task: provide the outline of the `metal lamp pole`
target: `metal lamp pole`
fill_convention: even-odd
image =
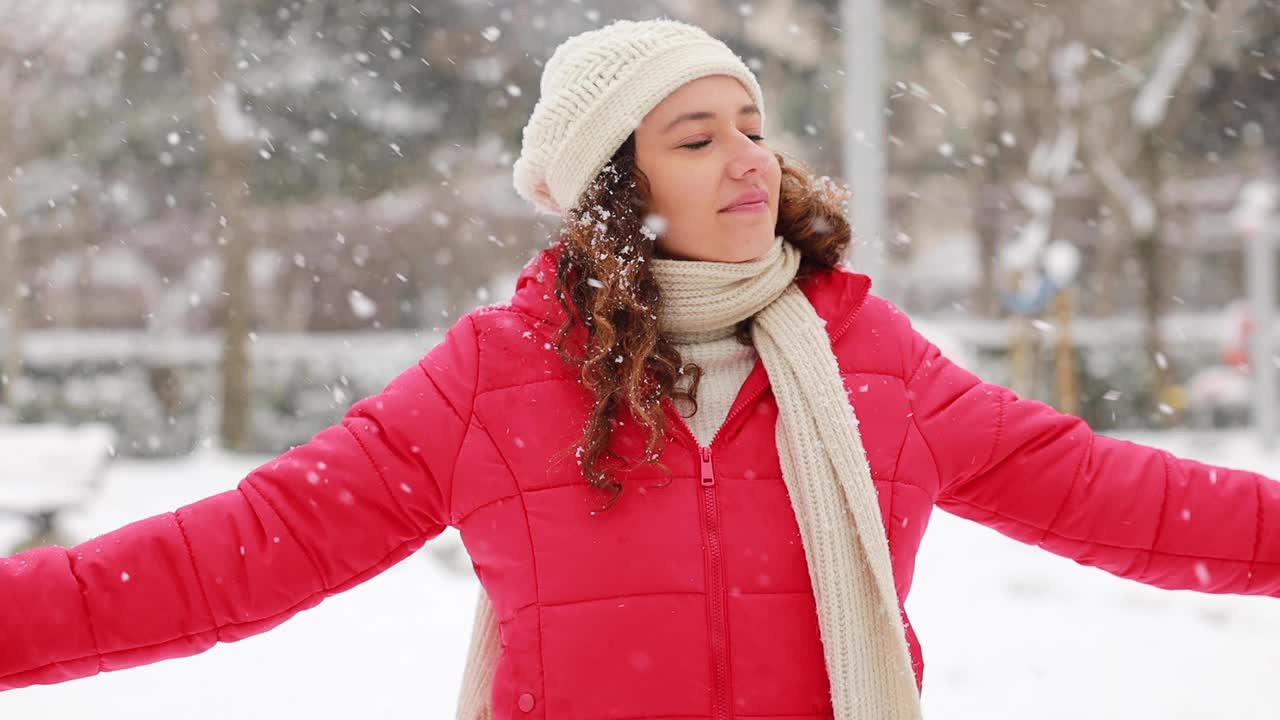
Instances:
[[[1263,448],[1273,451],[1277,446],[1278,417],[1280,410],[1277,406],[1280,400],[1277,395],[1277,362],[1280,357],[1276,348],[1276,305],[1277,301],[1276,254],[1280,241],[1280,225],[1272,222],[1248,234],[1248,276],[1249,298],[1254,324],[1251,346],[1251,368],[1255,379],[1254,394],[1254,419]]]
[[[885,129],[882,88],[884,69],[883,16],[881,0],[844,0],[842,4],[843,52],[845,79],[843,98],[845,125],[843,136],[843,175],[852,186],[851,213],[855,241],[852,261],[857,271],[870,276],[881,296],[894,294],[887,283],[884,233],[886,208],[885,177],[886,172]]]

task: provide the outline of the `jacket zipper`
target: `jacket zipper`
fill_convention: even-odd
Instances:
[[[702,446],[671,400],[666,400],[669,414],[691,443],[697,448],[702,492],[702,521],[707,540],[707,562],[709,602],[712,622],[711,637],[714,670],[713,679],[713,717],[717,720],[728,720],[730,708],[730,689],[725,581],[715,489],[713,450],[722,432],[743,409],[750,406],[767,387],[765,382],[740,403],[736,403],[707,446]],[[865,303],[865,296],[831,335],[833,343],[846,331]]]
[[[711,621],[711,640],[714,669],[714,689],[713,716],[719,720],[727,720],[729,705],[728,655],[723,560],[720,543],[712,451],[710,447],[699,447],[701,466],[701,477],[703,508],[703,520],[707,541],[708,573],[708,587]]]
[[[713,450],[720,433],[739,412],[757,398],[767,386],[762,386],[732,410],[713,437],[709,446],[702,446],[670,400],[667,401],[671,416],[696,448],[700,467],[700,483],[702,490],[702,521],[707,543],[706,552],[713,666],[713,716],[717,720],[729,720],[730,688],[727,625],[726,594],[715,484]]]

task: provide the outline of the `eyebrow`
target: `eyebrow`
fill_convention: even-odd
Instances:
[[[696,111],[682,114],[669,123],[662,131],[663,134],[667,133],[677,125],[686,121],[713,119],[717,117],[716,113],[708,111]],[[749,104],[741,107],[738,113],[739,116],[750,115],[760,116],[760,109],[754,104]]]

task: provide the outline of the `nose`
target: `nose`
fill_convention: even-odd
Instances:
[[[772,156],[771,151],[763,147],[743,133],[736,133],[731,159],[727,169],[730,175],[735,179],[744,177],[752,172],[763,173]]]

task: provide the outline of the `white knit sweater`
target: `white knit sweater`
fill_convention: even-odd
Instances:
[[[709,446],[716,433],[725,420],[742,385],[752,369],[758,357],[754,347],[741,344],[733,334],[726,335],[722,332],[699,334],[692,342],[674,344],[684,363],[695,363],[703,370],[696,396],[697,412],[689,417],[694,407],[682,398],[676,398],[675,405],[701,445]],[[691,374],[678,378],[677,388],[684,390],[688,388],[692,379]]]

